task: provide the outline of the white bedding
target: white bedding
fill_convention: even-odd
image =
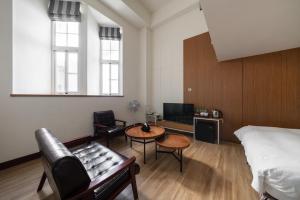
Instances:
[[[246,126],[234,132],[239,139],[244,147],[247,160],[251,168],[253,176],[252,187],[259,193],[267,192],[276,198],[283,200],[300,200],[300,129],[289,129],[268,127]]]

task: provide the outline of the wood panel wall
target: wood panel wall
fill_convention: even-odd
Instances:
[[[209,109],[220,109],[224,114],[224,120],[223,133],[220,137],[224,140],[237,141],[232,132],[237,129],[245,125],[254,125],[275,126],[295,128],[300,128],[300,48],[296,49],[273,53],[222,62],[218,62],[208,33],[197,36],[184,41],[184,103],[192,103],[196,106],[203,106]],[[190,93],[187,88],[193,88]]]

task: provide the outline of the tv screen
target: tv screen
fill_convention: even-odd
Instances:
[[[173,103],[164,103],[163,106],[163,114],[164,120],[174,121],[176,122],[188,124],[193,124],[194,109],[194,105],[192,104]]]

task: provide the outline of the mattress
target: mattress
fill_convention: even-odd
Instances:
[[[245,150],[246,157],[251,169],[253,177],[252,186],[257,192],[262,193],[267,192],[276,198],[282,200],[300,200],[300,129],[289,129],[270,127],[246,126],[234,132],[235,134],[241,142]]]

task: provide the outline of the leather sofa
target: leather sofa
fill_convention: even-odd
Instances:
[[[88,144],[81,145],[69,150],[56,138],[52,134],[49,130],[43,128],[36,131],[35,134],[41,155],[42,164],[44,168],[44,172],[40,183],[38,189],[39,192],[42,188],[46,179],[47,178],[56,198],[61,199],[113,199],[131,183],[134,199],[138,199],[135,175],[139,173],[139,167],[135,162],[135,157],[129,158],[119,154],[96,142],[88,142]]]

